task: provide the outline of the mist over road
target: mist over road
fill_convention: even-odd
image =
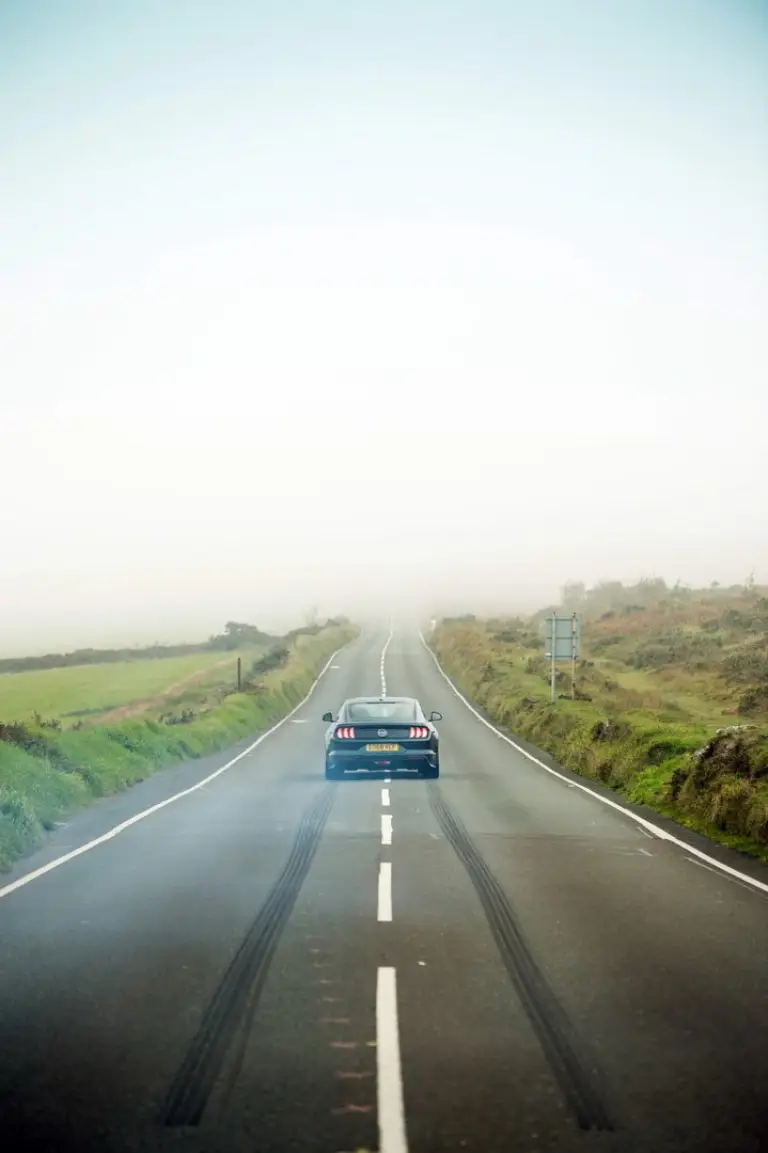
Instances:
[[[287,722],[214,779],[94,845],[109,830],[201,781],[233,759],[233,751],[171,769],[73,818],[0,883],[0,1135],[8,1150],[204,1150],[208,1153],[381,1149],[382,1153],[537,1150],[758,1153],[768,1118],[760,1073],[768,1047],[768,909],[765,892],[649,833],[624,813],[530,762],[473,714],[442,676],[414,627],[370,627],[332,661],[309,698]],[[417,696],[425,709],[441,711],[441,781],[323,781],[323,715],[351,695],[380,694],[383,680],[389,694]],[[13,883],[80,847],[81,854],[15,888]]]

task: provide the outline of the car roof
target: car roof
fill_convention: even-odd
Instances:
[[[365,697],[356,697],[347,699],[344,704],[364,703],[368,704],[391,703],[409,703],[414,704],[418,703],[416,699],[412,697],[392,696],[367,696]]]

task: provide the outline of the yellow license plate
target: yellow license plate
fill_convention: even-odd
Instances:
[[[400,749],[398,744],[368,744],[365,749],[369,752],[396,752]]]

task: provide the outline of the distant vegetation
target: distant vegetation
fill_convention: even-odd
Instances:
[[[556,756],[563,765],[618,789],[631,801],[645,804],[726,843],[768,858],[768,590],[749,581],[743,586],[694,590],[655,579],[629,586],[610,581],[589,589],[576,582],[564,587],[560,606],[550,606],[531,617],[479,621],[469,616],[443,621],[432,639],[434,649],[456,681],[493,719]],[[549,700],[550,664],[544,654],[542,622],[553,608],[582,615],[582,657],[577,668],[577,700],[570,700],[570,666],[558,664],[556,705]]]
[[[207,641],[172,645],[156,644],[140,647],[96,649],[92,648],[80,649],[65,653],[51,653],[40,656],[0,659],[0,674],[75,666],[178,657],[210,652],[230,652],[248,646],[267,647],[281,640],[291,644],[299,635],[314,635],[325,627],[344,623],[343,618],[329,620],[325,625],[314,623],[294,629],[283,637],[272,635],[250,624],[231,621],[226,623],[223,633],[211,636]]]
[[[261,648],[254,645],[255,638],[268,635],[241,625],[224,633],[244,648],[225,648],[226,652],[250,654],[249,664],[244,659],[242,691],[237,693],[233,659],[227,662],[226,675],[208,672],[220,666],[222,651],[188,646],[201,655],[150,660],[145,659],[95,667],[46,669],[0,678],[0,710],[3,706],[2,682],[34,688],[44,679],[58,677],[58,691],[73,677],[90,676],[83,698],[91,703],[78,718],[42,714],[39,709],[22,718],[15,712],[0,712],[0,868],[6,868],[15,858],[33,846],[64,814],[102,795],[121,790],[167,765],[212,753],[260,731],[286,714],[305,695],[320,667],[334,651],[353,637],[356,630],[344,619],[297,628]],[[134,677],[132,688],[135,692],[138,678],[146,690],[148,672],[167,680],[166,664],[178,675],[178,660],[197,665],[204,656],[208,663],[203,681],[177,683],[172,709],[166,695],[139,702],[139,708],[92,716],[101,681],[127,674]]]
[[[223,632],[202,643],[173,646],[149,646],[139,649],[80,650],[70,653],[0,662],[0,721],[25,720],[37,715],[62,721],[67,727],[88,725],[133,715],[155,712],[172,702],[183,707],[198,707],[219,690],[231,691],[237,683],[237,660],[241,657],[243,684],[280,665],[302,637],[317,635],[322,629],[345,625],[343,620],[330,620],[323,624],[310,622],[278,638],[250,624],[228,621]]]

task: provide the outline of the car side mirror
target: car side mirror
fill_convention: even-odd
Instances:
[[[430,715],[430,721],[434,722],[442,720],[442,714],[437,711],[433,711]]]
[[[332,723],[334,718],[332,712],[327,712],[323,714],[322,720],[327,723]]]

